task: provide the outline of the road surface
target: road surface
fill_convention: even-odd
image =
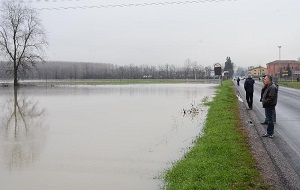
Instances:
[[[261,139],[265,145],[265,147],[273,162],[278,173],[286,189],[300,189],[300,124],[299,126],[300,118],[300,90],[279,86],[278,98],[278,102],[276,107],[277,121],[275,125],[274,137],[273,139],[267,138],[261,138]],[[254,86],[253,106],[253,110],[249,110],[250,113],[256,117],[257,122],[255,123],[258,133],[262,134],[265,133],[267,126],[260,125],[260,122],[264,121],[264,110],[260,101],[262,83],[256,80]],[[245,98],[244,82],[242,79],[240,82],[240,86],[236,86],[245,104],[247,105]]]

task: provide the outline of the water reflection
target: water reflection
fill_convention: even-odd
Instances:
[[[37,159],[43,143],[45,139],[44,134],[45,127],[43,127],[45,116],[45,109],[40,108],[38,102],[34,100],[19,94],[20,90],[19,88],[14,88],[13,92],[13,96],[6,99],[3,103],[0,118],[0,130],[2,151],[1,156],[5,158],[0,160],[5,163],[3,165],[9,169],[20,168],[27,166],[32,163]]]

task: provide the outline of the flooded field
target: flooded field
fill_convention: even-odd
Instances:
[[[215,91],[215,84],[150,84],[148,85],[122,85],[88,86],[29,87],[24,87],[15,92],[13,88],[0,88],[0,188],[7,190],[65,190],[69,189],[76,190],[86,189],[91,190],[103,189],[108,190],[149,190],[160,189],[163,185],[162,177],[164,171],[170,167],[174,161],[179,160],[192,144],[193,140],[200,135],[208,108],[200,104],[203,99],[212,97]],[[188,113],[193,107],[197,109],[199,113]]]

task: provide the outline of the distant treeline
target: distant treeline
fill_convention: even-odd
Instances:
[[[33,67],[25,73],[20,73],[21,79],[140,79],[144,78],[163,79],[191,79],[198,78],[196,79],[210,78],[211,67],[205,67],[194,64],[190,64],[189,60],[183,67],[177,67],[173,65],[168,64],[159,66],[151,66],[145,65],[137,66],[132,64],[128,66],[119,66],[108,63],[96,63],[74,62],[48,61],[50,62],[38,63]],[[11,74],[6,71],[9,69],[6,63],[0,61],[0,79],[7,79],[12,78]]]

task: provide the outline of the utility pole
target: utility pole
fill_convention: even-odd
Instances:
[[[281,59],[281,46],[278,46],[279,50],[279,62]]]
[[[281,46],[278,46],[279,50],[279,62],[281,60]],[[279,71],[279,81],[280,79],[281,75],[280,77],[281,73]],[[279,63],[279,64],[280,64],[281,63]]]

